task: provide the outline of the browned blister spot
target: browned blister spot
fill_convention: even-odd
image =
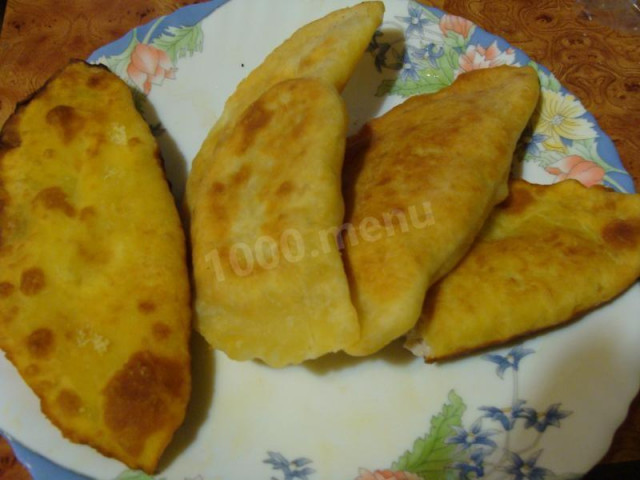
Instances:
[[[276,191],[277,196],[278,195],[286,195],[292,192],[293,190],[293,186],[290,181],[285,181],[281,183]]]
[[[526,210],[528,206],[532,204],[535,199],[531,193],[522,189],[512,189],[512,190],[508,198],[498,206],[500,208],[512,214],[519,214]]]
[[[67,143],[73,139],[80,131],[84,123],[82,118],[73,107],[65,105],[58,105],[47,112],[46,117],[47,123],[58,130],[61,134],[64,142]]]
[[[52,330],[45,328],[41,328],[33,331],[26,339],[26,345],[29,352],[34,358],[43,358],[48,356],[53,352],[55,339]]]
[[[90,76],[87,81],[87,84],[90,88],[99,89],[97,90],[106,89],[109,85],[110,80],[106,73],[100,72]]]
[[[141,139],[137,137],[132,137],[128,139],[128,144],[130,147],[134,147],[143,143]]]
[[[390,175],[385,175],[381,177],[383,178],[378,179],[376,183],[376,186],[383,186],[388,184],[393,180]]]
[[[14,285],[8,282],[0,282],[0,298],[5,298],[9,296],[13,293],[15,289]]]
[[[26,367],[24,371],[26,376],[35,376],[39,374],[40,372],[39,366],[35,364],[31,364]]]
[[[83,409],[83,403],[81,399],[78,394],[71,390],[67,389],[62,389],[56,398],[56,402],[65,415],[75,416],[81,413]]]
[[[21,278],[20,290],[24,295],[31,296],[36,294],[44,288],[46,284],[44,273],[40,268],[35,267],[23,271]]]
[[[640,247],[640,218],[634,218],[632,219],[623,220],[617,219],[610,222],[603,228],[601,235],[604,241],[616,248],[625,248],[632,249]]]
[[[96,215],[96,211],[94,207],[92,206],[81,208],[79,216],[80,220],[84,222],[93,219]]]
[[[109,381],[103,392],[105,399],[105,407],[104,418],[106,426],[116,434],[120,444],[133,455],[140,454],[148,436],[159,430],[166,429],[172,420],[171,407],[177,399],[186,398],[188,388],[183,380],[187,366],[182,363],[168,358],[157,356],[147,351],[141,351],[132,355],[127,362]]]
[[[239,169],[232,177],[232,184],[239,186],[247,182],[251,173],[251,170],[248,164],[243,164]]]
[[[220,194],[225,192],[226,190],[226,185],[220,182],[214,182],[211,187],[211,190],[213,194]]]
[[[267,109],[262,102],[258,100],[248,108],[247,112],[243,116],[234,130],[233,136],[230,139],[231,148],[239,155],[244,154],[253,144],[259,131],[263,130],[269,123],[274,113]]]
[[[106,139],[104,135],[98,134],[89,139],[90,142],[85,150],[86,156],[89,157],[96,157],[100,155],[100,151],[106,143]]]
[[[44,206],[46,209],[58,211],[69,217],[74,217],[76,212],[74,207],[67,201],[67,195],[60,187],[54,186],[42,190],[37,194],[33,200],[34,204],[38,204]]]
[[[152,326],[152,332],[154,337],[158,340],[165,340],[170,336],[171,332],[171,328],[164,323],[160,322],[155,322]]]
[[[0,322],[4,324],[8,324],[14,320],[18,316],[19,308],[15,305],[8,308],[0,308]]]
[[[155,311],[156,310],[156,306],[154,302],[147,300],[142,301],[138,302],[138,310],[144,313],[151,313]]]

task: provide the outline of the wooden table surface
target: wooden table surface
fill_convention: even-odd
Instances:
[[[550,69],[566,87],[581,99],[586,108],[594,114],[602,128],[614,141],[626,168],[633,176],[636,187],[640,192],[640,27],[635,31],[629,28],[635,13],[629,12],[621,19],[626,25],[610,27],[614,18],[609,14],[588,14],[584,5],[590,0],[538,0],[423,0],[423,2],[468,18],[488,31],[504,38]],[[118,38],[137,25],[196,1],[190,0],[31,0],[8,0],[0,38],[0,126],[13,110],[15,103],[39,88],[48,77],[71,58],[85,58],[95,49]],[[640,395],[633,402],[626,420],[617,432],[609,453],[587,478],[640,478],[621,474],[618,467],[623,466],[638,474],[638,464],[629,462],[640,462]],[[16,460],[6,442],[0,439],[0,480],[22,480],[31,478]]]

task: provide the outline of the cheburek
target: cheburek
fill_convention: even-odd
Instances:
[[[190,358],[188,348],[190,321],[190,292],[185,257],[185,241],[176,206],[167,186],[154,137],[134,106],[129,88],[106,69],[77,62],[70,64],[9,119],[2,132],[0,150],[0,346],[41,401],[42,412],[72,441],[89,444],[104,454],[119,459],[130,467],[153,471],[160,456],[183,419],[190,391]]]
[[[450,273],[428,294],[420,321],[407,341],[407,347],[428,361],[439,360],[503,342],[564,323],[620,294],[640,276],[640,195],[620,194],[598,187],[587,188],[572,179],[550,186],[534,185],[518,179],[512,182],[510,198],[495,210],[473,247],[456,268]]]
[[[191,237],[196,296],[195,307],[195,325],[211,345],[237,360],[260,359],[274,367],[298,363],[340,349],[356,340],[359,329],[335,235],[343,219],[344,209],[340,186],[347,124],[344,103],[334,87],[310,78],[284,81],[271,88],[249,107],[217,151],[216,161],[211,165],[201,192],[201,199],[192,219]]]
[[[298,78],[315,78],[333,84],[339,91],[344,87],[366,49],[376,29],[380,25],[384,11],[384,4],[379,1],[370,1],[348,8],[340,9],[302,27],[266,57],[262,64],[253,70],[237,87],[235,91],[227,100],[221,115],[208,134],[193,162],[186,189],[186,203],[189,214],[197,207],[197,194],[199,187],[215,159],[215,149],[219,141],[229,133],[242,113],[269,88],[284,80]]]
[[[373,120],[349,143],[345,169],[345,200],[347,211],[346,221],[353,229],[345,235],[345,260],[354,303],[359,315],[361,334],[359,341],[345,349],[351,355],[366,355],[374,352],[408,331],[417,322],[427,289],[454,266],[468,249],[493,207],[507,196],[507,179],[517,141],[534,110],[539,96],[539,83],[534,69],[504,66],[462,74],[452,85],[434,94],[412,97],[383,116]]]

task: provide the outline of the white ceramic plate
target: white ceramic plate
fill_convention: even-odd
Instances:
[[[194,391],[187,418],[162,460],[158,479],[309,479],[473,479],[542,479],[577,478],[601,459],[638,388],[640,367],[640,322],[640,288],[637,284],[618,299],[567,326],[511,346],[440,365],[426,365],[394,344],[375,356],[359,360],[336,354],[298,366],[277,370],[252,362],[239,363],[208,351],[200,337],[194,339]],[[130,83],[148,92],[135,95],[157,135],[176,197],[181,197],[189,164],[236,84],[275,47],[303,24],[358,0],[218,0],[184,9],[139,28],[93,54],[90,60],[103,62]],[[503,64],[530,64],[528,56],[465,20],[403,0],[386,0],[385,21],[344,93],[355,132],[366,120],[382,113],[412,94],[435,91],[451,82],[460,71]],[[588,183],[605,183],[619,190],[633,192],[633,183],[622,167],[613,145],[576,99],[545,68],[538,66],[543,92],[539,121],[527,139],[527,155],[517,169],[528,179],[546,184],[569,177]],[[95,478],[149,478],[87,448],[66,441],[40,412],[37,400],[7,360],[0,358],[0,428],[14,439],[20,458],[30,466],[36,479],[78,479],[76,472]]]

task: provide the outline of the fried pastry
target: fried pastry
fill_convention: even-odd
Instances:
[[[517,141],[534,110],[539,96],[539,83],[534,69],[502,66],[463,74],[450,86],[434,94],[415,96],[368,124],[349,143],[345,169],[346,222],[360,235],[345,235],[345,261],[353,299],[361,326],[361,338],[345,350],[352,355],[371,354],[410,330],[418,320],[427,289],[453,267],[468,249],[494,206],[505,198],[508,192],[507,179]]]
[[[563,324],[615,297],[630,286],[640,275],[640,194],[618,194],[601,187],[588,188],[571,179],[549,186],[530,184],[523,180],[514,180],[508,200],[496,208],[473,247],[457,267],[437,284],[428,294],[420,321],[407,340],[407,348],[431,362],[459,355]]]
[[[302,27],[275,50],[237,86],[236,90],[228,99],[220,117],[208,134],[193,162],[186,189],[187,210],[191,214],[198,204],[197,195],[199,187],[216,157],[214,152],[219,141],[229,133],[238,119],[249,106],[271,87],[284,80],[298,78],[316,78],[332,84],[339,90],[344,87],[366,49],[376,29],[380,25],[384,11],[384,4],[379,1],[368,1],[349,8],[340,9]]]
[[[191,237],[195,286],[195,325],[211,345],[237,360],[259,359],[274,367],[299,363],[342,348],[358,339],[359,328],[335,235],[343,219],[344,209],[340,186],[347,125],[346,111],[341,97],[333,86],[313,79],[296,79],[281,82],[270,89],[248,108],[217,149],[215,160],[208,168],[191,224]]]
[[[154,138],[134,106],[128,86],[105,68],[75,62],[66,67],[27,103],[20,106],[2,129],[0,151],[0,347],[40,399],[43,412],[70,440],[91,445],[104,454],[119,459],[130,467],[152,472],[177,427],[182,423],[190,391],[190,360],[188,348],[190,325],[190,292],[185,257],[185,239],[174,200],[169,191]]]

